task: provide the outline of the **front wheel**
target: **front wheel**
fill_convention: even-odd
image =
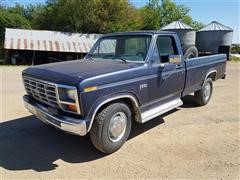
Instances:
[[[195,94],[194,94],[197,104],[201,106],[205,105],[210,101],[212,94],[213,90],[213,86],[212,79],[208,78],[204,83],[201,89],[201,90],[195,92]]]
[[[132,121],[131,123],[131,112],[128,106],[124,103],[118,102],[120,103],[115,103],[111,104],[100,111],[97,115],[94,121],[92,128],[90,132],[90,137],[93,144],[97,149],[107,154],[113,153],[114,152],[118,150],[125,142],[127,140],[130,133]]]

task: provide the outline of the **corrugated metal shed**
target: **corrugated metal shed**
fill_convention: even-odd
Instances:
[[[184,54],[190,47],[195,46],[196,35],[196,31],[191,27],[188,25],[184,23],[180,20],[179,20],[171,23],[162,28],[161,30],[165,31],[170,31],[175,32],[178,36],[182,45],[183,50]]]
[[[197,32],[196,41],[197,49],[198,47],[199,52],[204,54],[207,53],[215,54],[222,53],[227,54],[228,60],[229,58],[230,50],[232,42],[233,33],[233,29],[220,23],[216,21],[213,21],[201,29]]]
[[[212,21],[212,22],[201,29],[198,31],[233,31],[233,29],[231,29],[231,28],[220,23],[216,21]]]
[[[193,28],[179,20],[180,21],[174,21],[171,23],[167,25],[160,29],[162,30],[177,29],[193,29]]]
[[[15,29],[6,28],[5,37],[4,48],[7,49],[29,50],[42,51],[68,52],[81,53],[87,53],[96,41],[101,35],[99,34],[91,34],[69,33],[52,31],[38,30]]]

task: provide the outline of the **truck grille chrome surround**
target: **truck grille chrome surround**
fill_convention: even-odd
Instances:
[[[58,103],[56,91],[56,87],[54,84],[39,80],[23,76],[23,81],[25,88],[26,92],[35,99],[41,102],[45,103],[50,106],[58,106]]]

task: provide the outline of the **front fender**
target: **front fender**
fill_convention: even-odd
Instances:
[[[139,102],[137,96],[135,94],[128,92],[123,92],[121,93],[117,93],[109,95],[102,97],[95,102],[91,108],[87,116],[87,118],[89,121],[87,130],[88,132],[90,131],[95,117],[99,109],[103,106],[108,103],[116,100],[127,99],[131,100],[134,104],[135,106],[139,111],[140,113]]]

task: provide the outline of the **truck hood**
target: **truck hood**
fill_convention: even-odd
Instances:
[[[105,60],[101,59],[87,60],[83,59],[81,60],[67,61],[58,63],[54,63],[30,67],[26,69],[23,71],[23,75],[51,82],[61,84],[71,85],[75,85],[81,81],[88,78],[93,77],[104,74],[132,68],[142,65],[139,63],[126,63],[119,61]]]

